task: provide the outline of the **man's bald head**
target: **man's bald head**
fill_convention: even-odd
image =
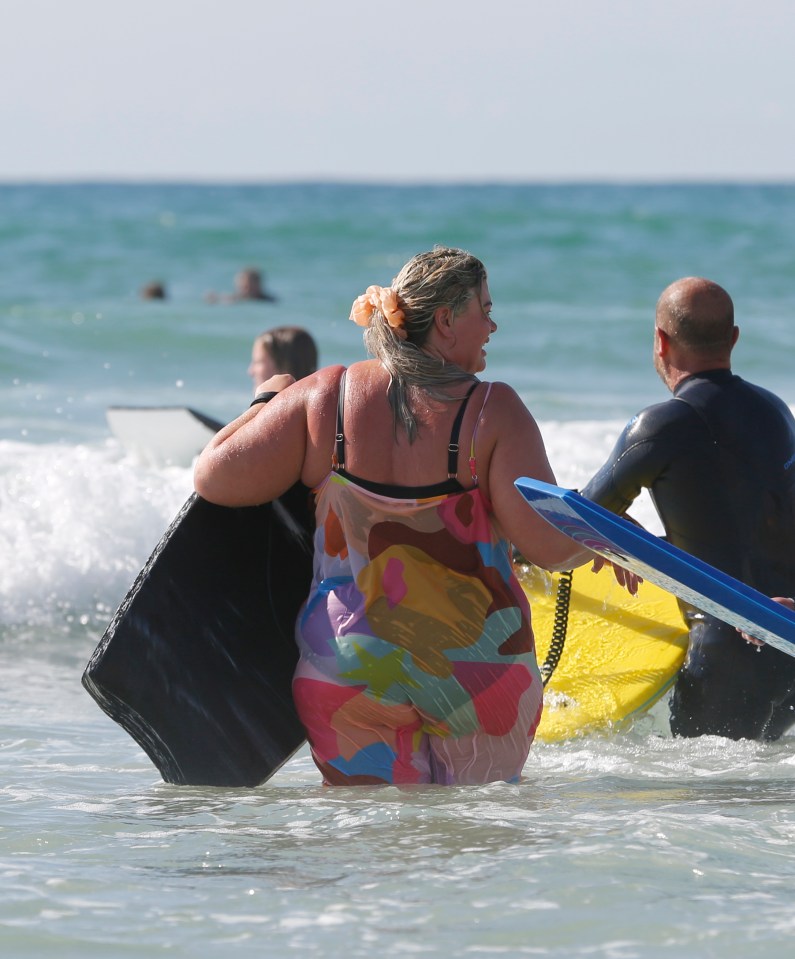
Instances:
[[[736,340],[733,303],[728,293],[716,283],[700,277],[688,277],[676,281],[665,289],[658,300],[656,311],[656,324],[680,348],[699,356],[727,359]]]

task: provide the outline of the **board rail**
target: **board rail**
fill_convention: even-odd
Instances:
[[[642,528],[590,501],[574,490],[562,488],[530,477],[515,480],[516,487],[531,507],[555,527],[585,547],[667,590],[704,613],[730,624],[795,658],[795,614],[760,592]]]

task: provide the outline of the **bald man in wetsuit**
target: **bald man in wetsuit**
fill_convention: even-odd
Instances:
[[[795,594],[795,420],[785,403],[769,391],[747,383],[730,371],[730,357],[739,333],[730,296],[717,283],[689,276],[664,289],[657,304],[653,364],[674,398],[641,411],[627,424],[607,462],[582,491],[584,496],[620,515],[627,511],[643,487],[649,489],[669,542],[770,596],[791,597]],[[795,659],[771,646],[750,644],[731,626],[690,609],[689,651],[672,694],[670,720],[674,736],[720,735],[734,739],[777,740],[795,721]]]

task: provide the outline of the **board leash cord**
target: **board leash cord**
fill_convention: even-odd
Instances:
[[[569,570],[561,573],[557,590],[552,636],[546,658],[540,669],[542,684],[545,688],[558,664],[564,648],[567,631],[572,584],[573,571]]]

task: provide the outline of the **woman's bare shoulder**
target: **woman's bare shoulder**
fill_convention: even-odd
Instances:
[[[523,420],[530,423],[535,421],[528,408],[515,389],[507,383],[499,381],[494,381],[489,384],[490,388],[488,399],[484,412],[487,414],[491,413],[493,419],[496,413],[502,418],[507,416],[514,420]]]
[[[520,400],[519,395],[513,386],[503,381],[491,381],[487,385],[491,386],[491,395],[502,399],[508,401]]]
[[[342,375],[346,374],[347,382],[355,381],[359,383],[380,377],[386,373],[377,361],[367,360],[353,363],[346,367],[342,365],[325,366],[299,382],[308,390],[318,393],[329,392],[337,393]]]
[[[323,367],[298,382],[303,385],[306,389],[317,391],[337,390],[341,378],[346,369],[344,365],[332,365]]]
[[[324,367],[295,382],[276,397],[272,402],[274,410],[278,409],[277,400],[284,403],[283,409],[291,409],[297,415],[299,409],[305,410],[308,417],[313,410],[317,412],[322,407],[336,402],[340,381],[346,367],[340,365],[333,365]]]

